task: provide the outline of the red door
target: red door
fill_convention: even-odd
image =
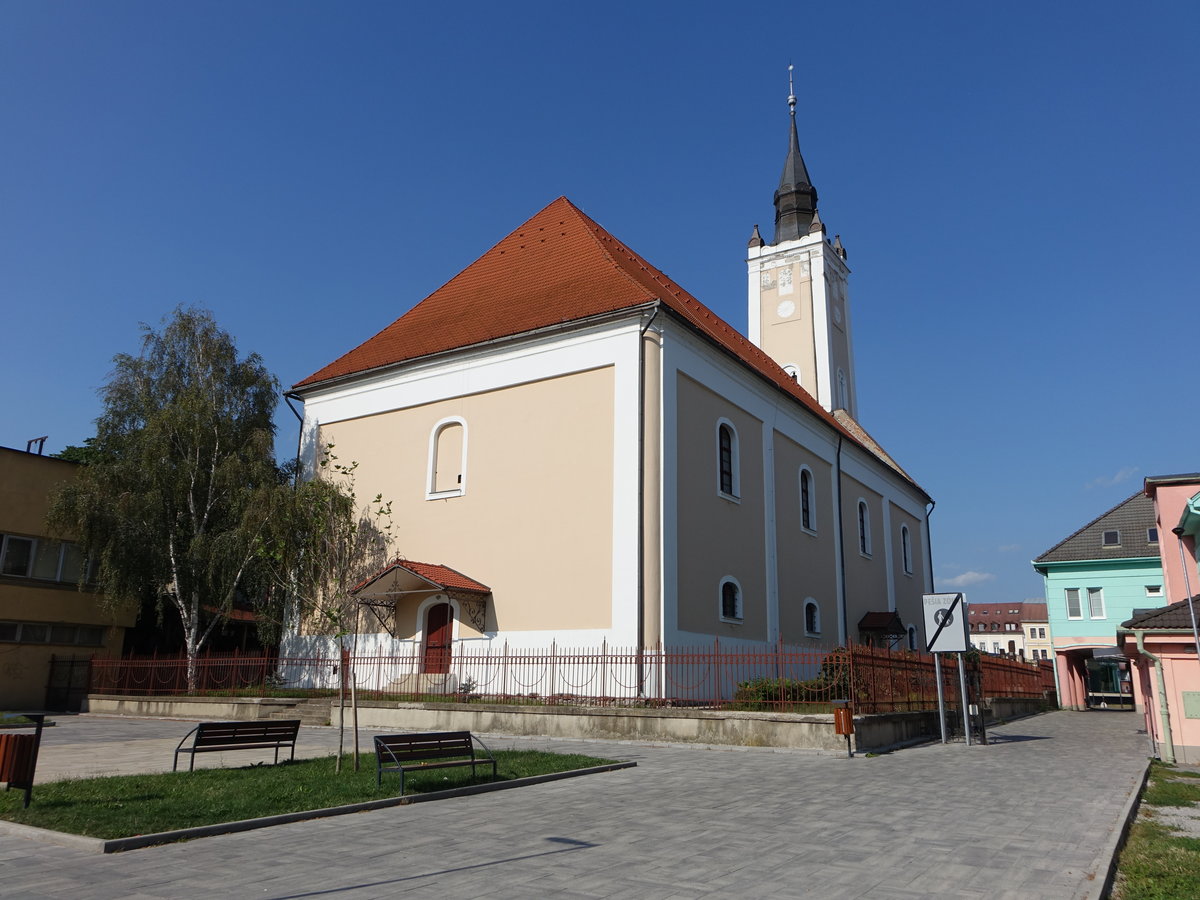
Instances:
[[[452,623],[451,608],[449,604],[441,603],[430,607],[427,612],[425,632],[424,672],[430,674],[444,674],[449,672],[451,659]]]

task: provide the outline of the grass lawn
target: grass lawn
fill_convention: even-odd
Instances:
[[[1119,858],[1117,879],[1113,897],[1117,900],[1194,900],[1200,896],[1200,838],[1186,836],[1154,820],[1156,808],[1190,806],[1200,802],[1200,775],[1154,762],[1147,786],[1141,798],[1141,807]]]
[[[238,768],[199,769],[195,771],[67,780],[35,785],[31,808],[22,810],[23,791],[0,792],[0,819],[48,829],[106,839],[111,839],[343,805],[398,796],[399,775],[385,775],[382,787],[376,787],[375,754],[362,754],[360,771],[350,771],[350,758],[343,758],[343,772],[334,774],[334,756]],[[498,781],[602,765],[613,761],[574,754],[560,754],[535,751],[496,751]],[[462,767],[405,774],[405,795],[425,793],[473,783],[470,768]],[[490,767],[480,770],[478,783],[490,780]]]

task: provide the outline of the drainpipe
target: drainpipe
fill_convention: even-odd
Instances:
[[[1189,568],[1184,549],[1184,529],[1180,527],[1175,527],[1172,533],[1176,535],[1185,584],[1186,600],[1190,615],[1195,651],[1200,659],[1200,633],[1198,629],[1194,603],[1190,586]]]
[[[646,412],[645,407],[646,369],[645,336],[659,313],[657,301],[649,317],[639,333],[638,384],[638,483],[637,498],[638,508],[637,531],[637,650],[639,666],[638,679],[639,696],[644,696],[644,682],[643,651],[645,643],[645,508],[645,448],[646,444],[645,427]]]
[[[841,477],[841,458],[843,443],[843,436],[839,431],[835,460],[835,472],[834,485],[836,493],[836,505],[838,513],[838,537],[840,580],[839,587],[839,604],[840,608],[839,623],[839,643],[844,646],[849,646],[847,597],[846,584],[845,539],[843,524],[844,516],[842,500]]]
[[[298,484],[300,476],[300,460],[303,436],[303,431],[304,417],[296,408],[293,404],[293,399],[303,402],[302,398],[293,391],[288,391],[283,394],[286,404],[296,417],[299,423],[295,461],[295,469],[293,477],[293,487],[295,488]]]
[[[1145,631],[1140,629],[1134,629],[1138,652],[1150,660],[1154,664],[1162,723],[1162,749],[1161,758],[1162,762],[1172,765],[1176,762],[1171,731],[1169,708],[1161,659],[1146,650],[1143,643]]]

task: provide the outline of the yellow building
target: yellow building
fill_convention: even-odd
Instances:
[[[77,463],[0,447],[0,710],[40,709],[47,706],[51,659],[120,655],[125,628],[133,624],[136,611],[116,612],[106,609],[99,595],[78,589],[86,562],[75,543],[49,539],[45,522],[50,495],[59,485],[76,476]],[[61,691],[48,701],[57,707],[68,704]]]
[[[360,652],[396,653],[412,647],[483,647],[711,645],[754,647],[776,642],[813,647],[868,641],[917,648],[922,593],[931,590],[928,524],[929,497],[857,422],[845,249],[827,238],[799,151],[793,120],[787,164],[776,197],[775,242],[767,244],[755,227],[748,253],[750,336],[745,336],[564,198],[559,197],[390,326],[293,387],[305,405],[302,443],[311,466],[322,444],[333,444],[341,461],[356,461],[358,494],[391,500],[399,553],[419,563],[394,571],[372,602],[389,604],[380,633],[359,635]],[[292,634],[280,648],[283,656],[325,652],[315,637]],[[486,587],[487,593],[451,589],[455,576]]]

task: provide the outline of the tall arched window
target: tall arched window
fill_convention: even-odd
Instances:
[[[816,601],[811,598],[805,600],[804,609],[804,626],[806,635],[820,635],[820,616],[819,607]]]
[[[848,409],[848,388],[847,379],[844,370],[840,368],[837,371],[837,400],[838,408],[844,409]]]
[[[732,622],[741,622],[743,618],[742,594],[740,585],[736,579],[731,576],[727,576],[721,580],[719,587],[719,615],[722,620]]]
[[[870,557],[871,552],[870,518],[868,506],[864,500],[860,499],[858,502],[858,518],[859,546],[860,554]]]
[[[739,460],[738,435],[735,428],[729,420],[722,419],[718,421],[717,434],[718,488],[720,494],[732,499],[737,499],[740,495]]]
[[[429,465],[427,480],[427,499],[436,499],[463,495],[466,488],[467,432],[465,421],[460,416],[442,420],[435,424],[430,436]]]
[[[801,467],[799,476],[800,486],[800,500],[801,522],[803,528],[808,531],[815,532],[816,526],[814,488],[812,472],[806,467]]]
[[[907,628],[908,640],[908,649],[915,652],[918,648],[917,637],[917,630],[915,626],[910,624]]]
[[[913,562],[910,531],[906,523],[901,529],[902,557],[904,574],[913,575]]]

